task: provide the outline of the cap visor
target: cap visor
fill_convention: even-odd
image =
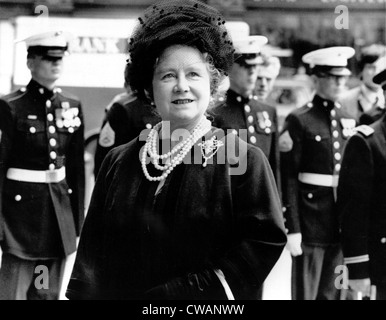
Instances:
[[[337,70],[331,69],[330,71],[326,72],[331,75],[340,76],[350,76],[352,74],[350,70],[346,68],[338,68],[340,69],[335,69]]]

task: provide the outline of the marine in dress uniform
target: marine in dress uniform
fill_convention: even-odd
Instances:
[[[287,151],[283,159],[286,173],[283,177],[284,202],[287,209],[286,216],[288,233],[288,247],[295,258],[293,280],[294,288],[293,297],[300,300],[329,299],[338,299],[339,293],[334,284],[335,276],[334,269],[343,263],[339,235],[339,224],[336,208],[336,191],[344,147],[347,140],[353,133],[355,125],[355,120],[345,116],[336,100],[343,89],[350,71],[346,68],[348,59],[354,55],[355,51],[349,47],[332,47],[314,51],[303,56],[303,62],[310,64],[316,88],[316,94],[311,102],[289,114],[285,121],[282,134],[280,138],[280,144],[286,145],[282,149]]]
[[[141,101],[132,93],[125,93],[106,110],[105,118],[103,122],[97,145],[94,161],[94,174],[96,178],[103,161],[108,152],[113,148],[130,141],[140,135],[143,130],[150,130],[154,125],[160,121],[160,117],[156,113],[154,107]]]
[[[258,65],[262,63],[262,59],[260,55],[261,47],[267,43],[267,38],[263,36],[250,36],[245,38],[235,39],[234,43],[235,51],[235,62],[229,75],[230,83],[230,87],[226,95],[226,101],[217,105],[217,106],[209,111],[214,118],[213,125],[222,129],[227,133],[233,133],[239,135],[241,139],[261,149],[268,159],[274,174],[277,184],[280,186],[278,136],[277,116],[275,108],[263,102],[259,101],[257,96],[254,92],[256,86],[257,72]]]
[[[386,48],[384,45],[376,44],[375,44],[362,48],[358,63],[361,81],[360,85],[345,92],[339,100],[342,105],[342,109],[344,110],[357,120],[358,124],[371,124],[382,116],[386,110],[385,100],[381,86],[377,85],[372,81],[374,76],[386,67]]]
[[[386,115],[370,126],[362,125],[357,128],[357,133],[348,141],[343,158],[338,189],[338,206],[342,221],[342,240],[344,259],[349,271],[349,285],[352,290],[359,292],[364,296],[370,296],[371,288],[377,288],[371,293],[376,293],[376,300],[386,300],[386,178]],[[374,82],[382,86],[386,93],[386,69],[374,77]]]
[[[24,39],[28,49],[27,64],[33,77],[27,86],[2,98],[0,112],[0,119],[7,119],[5,124],[1,121],[2,142],[0,158],[1,168],[1,185],[0,237],[3,254],[0,272],[0,299],[57,299],[59,295],[65,258],[76,250],[76,239],[80,232],[84,216],[84,133],[81,103],[77,98],[63,92],[55,84],[61,73],[64,56],[67,52],[68,38],[67,34],[62,32],[49,32]],[[50,277],[37,285],[37,276],[44,277],[46,274]]]

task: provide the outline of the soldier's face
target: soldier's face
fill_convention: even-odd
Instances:
[[[59,79],[62,73],[63,69],[63,58],[53,58],[47,57],[37,56],[28,60],[28,66],[34,79],[38,81],[43,83],[50,82],[54,82]]]
[[[275,78],[266,74],[262,73],[263,74],[258,74],[256,84],[256,93],[260,101],[261,100],[266,100],[270,92],[272,91],[274,83]]]
[[[257,76],[257,65],[243,66],[239,65],[238,63],[234,63],[231,70],[229,75],[230,83],[230,88],[244,97],[248,97],[253,91],[255,89]]]
[[[325,75],[316,77],[316,89],[318,94],[322,97],[329,100],[333,101],[337,101],[342,93],[347,89],[346,85],[348,78],[347,76]]]

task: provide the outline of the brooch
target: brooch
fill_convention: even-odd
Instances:
[[[225,144],[221,141],[217,140],[217,136],[213,136],[211,139],[204,142],[198,144],[201,148],[201,153],[204,159],[203,167],[206,167],[207,163],[207,161],[215,155],[220,147],[224,145]]]

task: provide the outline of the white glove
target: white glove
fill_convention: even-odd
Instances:
[[[301,247],[302,239],[302,234],[300,233],[293,233],[287,235],[287,241],[286,248],[290,251],[291,255],[295,257],[301,255],[302,255],[303,252]]]

